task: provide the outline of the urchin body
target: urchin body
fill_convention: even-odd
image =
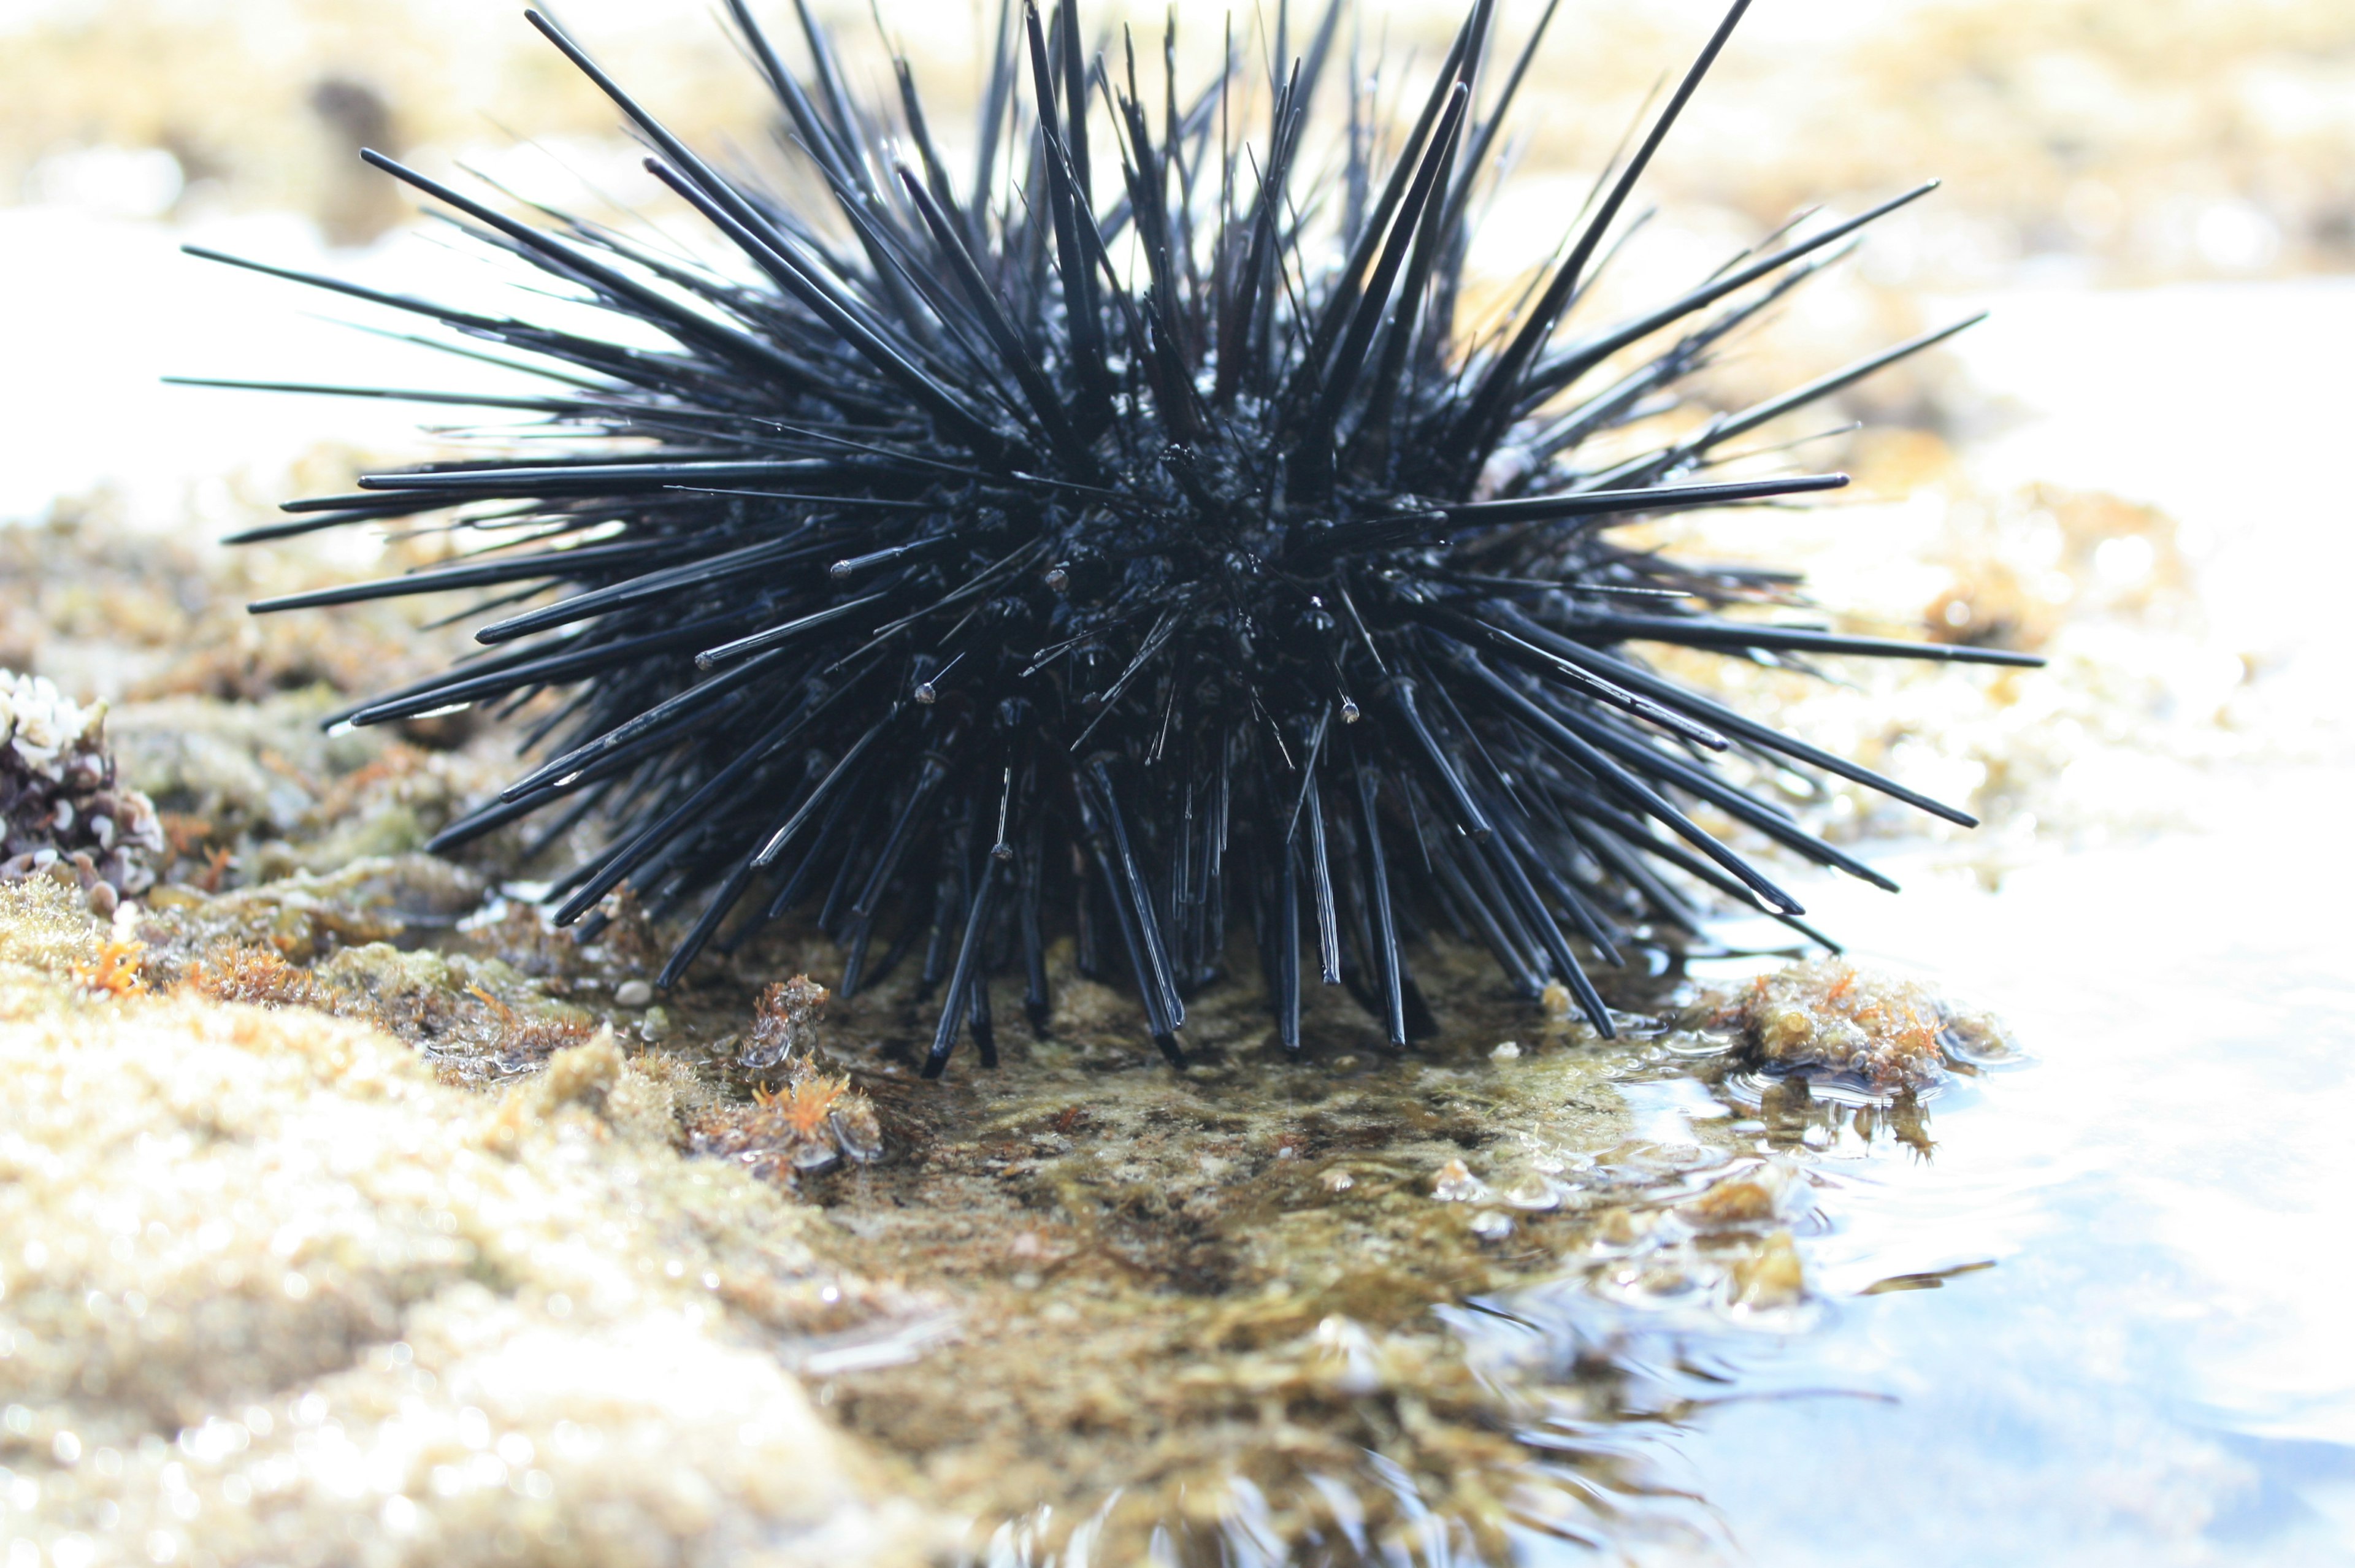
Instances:
[[[1560,341],[1631,188],[1742,14],[1736,7],[1512,318],[1466,338],[1456,321],[1471,202],[1538,41],[1505,57],[1479,0],[1390,165],[1354,76],[1341,145],[1312,161],[1306,131],[1343,16],[1327,9],[1300,55],[1255,85],[1238,62],[1189,99],[1163,55],[1088,58],[1076,10],[1003,12],[971,181],[943,165],[903,65],[896,106],[854,103],[825,33],[802,13],[803,74],[734,0],[734,21],[832,202],[822,221],[702,161],[544,18],[532,20],[619,104],[657,152],[648,166],[733,247],[738,266],[708,268],[570,219],[527,223],[371,154],[372,160],[458,210],[479,238],[670,343],[661,351],[312,279],[514,350],[552,382],[546,397],[492,400],[581,435],[561,457],[438,464],[374,475],[259,536],[450,511],[464,558],[405,578],[281,600],[268,609],[460,588],[490,590],[485,656],[346,715],[369,724],[471,703],[542,706],[527,737],[546,760],[436,841],[451,846],[521,817],[605,824],[602,848],[557,880],[559,922],[581,919],[620,887],[690,921],[664,976],[798,910],[845,944],[844,994],[907,962],[941,1001],[930,1073],[967,1029],[994,1061],[989,976],[1020,974],[1034,1026],[1047,1018],[1046,942],[1074,924],[1082,969],[1131,976],[1154,1038],[1174,1061],[1188,994],[1220,977],[1233,926],[1252,931],[1280,1037],[1296,1048],[1304,984],[1345,984],[1401,1043],[1424,1025],[1408,943],[1435,926],[1485,944],[1526,995],[1563,981],[1599,1029],[1612,1021],[1583,965],[1692,924],[1710,889],[1797,923],[1798,903],[1686,815],[1700,802],[1821,863],[1873,875],[1713,769],[1729,747],[1866,781],[1959,821],[1962,816],[1732,712],[1646,667],[1629,643],[1687,644],[1767,660],[1824,652],[2006,660],[2006,654],[1871,641],[1721,613],[1789,600],[1785,577],[1686,565],[1613,541],[1614,523],[1835,486],[1839,475],[1699,480],[1741,435],[1944,335],[1938,333],[1606,467],[1580,460],[1592,438],[1664,411],[1720,342],[1895,202],[1737,261],[1647,316]]]

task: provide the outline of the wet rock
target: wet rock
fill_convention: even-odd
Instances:
[[[210,891],[272,881],[303,871],[331,873],[356,860],[410,856],[462,810],[494,792],[509,762],[486,747],[459,752],[434,750],[397,739],[389,730],[322,728],[340,701],[336,690],[324,687],[280,693],[246,704],[184,695],[127,704],[113,718],[124,775],[155,798],[169,845],[167,880]],[[514,835],[493,835],[480,849],[493,860],[516,847]]]
[[[1756,1251],[1737,1260],[1729,1271],[1733,1307],[1762,1311],[1795,1307],[1806,1295],[1805,1269],[1789,1232],[1775,1232]]]
[[[1678,1212],[1699,1229],[1705,1231],[1760,1223],[1774,1218],[1777,1196],[1767,1181],[1758,1179],[1736,1179],[1716,1183],[1700,1197],[1680,1207]]]
[[[125,773],[171,814],[203,837],[222,843],[283,836],[297,829],[333,773],[358,769],[382,751],[385,741],[378,735],[325,736],[317,722],[329,707],[332,694],[298,692],[244,706],[184,696],[130,706],[118,719],[117,742]]]
[[[151,901],[152,941],[192,946],[226,942],[274,949],[293,963],[312,962],[342,947],[399,939],[416,928],[438,930],[451,926],[483,901],[484,880],[467,869],[434,857],[412,854],[357,860],[325,875],[300,871],[266,884],[209,897],[187,889],[162,889]]]

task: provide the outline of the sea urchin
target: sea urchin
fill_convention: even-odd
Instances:
[[[534,397],[396,394],[534,414],[580,441],[559,455],[431,464],[364,476],[358,494],[303,500],[245,541],[441,512],[472,549],[431,570],[260,603],[267,611],[454,590],[490,590],[483,655],[340,716],[371,725],[474,703],[532,709],[543,763],[435,840],[443,848],[548,810],[544,845],[594,818],[602,845],[554,883],[561,923],[628,887],[655,913],[695,912],[661,978],[798,909],[846,946],[845,996],[915,954],[942,1008],[925,1072],[938,1074],[968,1026],[986,1066],[995,1061],[988,976],[1019,965],[1034,1027],[1048,1019],[1045,943],[1069,919],[1082,972],[1132,975],[1154,1040],[1174,1062],[1188,995],[1221,975],[1231,916],[1250,923],[1281,1041],[1297,1049],[1304,970],[1350,988],[1401,1044],[1427,1027],[1407,939],[1437,924],[1485,944],[1524,994],[1561,980],[1602,1032],[1612,1018],[1582,965],[1696,920],[1685,878],[1797,925],[1800,905],[1677,804],[1700,802],[1814,861],[1883,880],[1712,767],[1729,748],[1862,782],[1957,823],[1964,815],[1740,715],[1647,667],[1628,644],[1678,644],[1773,663],[1827,653],[2033,663],[2006,653],[1855,637],[1723,613],[1792,602],[1787,575],[1684,564],[1612,538],[1629,520],[1837,487],[1842,475],[1696,480],[1739,437],[1947,335],[1936,332],[1627,458],[1586,460],[1594,438],[1668,411],[1724,338],[1922,187],[1848,221],[1786,231],[1644,316],[1558,341],[1642,173],[1743,14],[1736,3],[1651,123],[1598,183],[1560,255],[1502,322],[1459,327],[1469,214],[1545,23],[1506,61],[1492,42],[1493,0],[1474,5],[1384,173],[1384,126],[1356,69],[1336,69],[1337,0],[1294,59],[1280,0],[1263,78],[1235,49],[1204,92],[1177,90],[1175,23],[1141,70],[1133,38],[1085,49],[1077,3],[1001,10],[967,183],[944,164],[903,60],[895,106],[856,101],[827,35],[796,0],[808,74],[797,76],[744,4],[729,1],[741,41],[783,107],[785,145],[832,197],[816,216],[697,155],[543,16],[528,17],[635,125],[654,174],[727,240],[729,260],[693,261],[543,208],[528,222],[372,152],[368,160],[455,210],[457,227],[626,327],[607,337],[240,262],[408,313],[519,355],[550,389]],[[1308,126],[1337,120],[1334,145],[1312,158]],[[1339,75],[1345,101],[1318,118],[1319,86]]]

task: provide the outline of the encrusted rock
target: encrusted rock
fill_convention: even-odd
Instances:
[[[208,898],[177,886],[158,890],[151,903],[151,922],[159,938],[197,944],[226,941],[274,949],[293,963],[310,964],[349,947],[399,939],[412,929],[445,929],[482,902],[482,879],[464,868],[420,853],[354,860],[330,874],[298,872],[268,883]]]
[[[0,879],[14,880],[46,873],[79,888],[100,916],[110,915],[120,898],[144,892],[155,880],[149,858],[162,853],[165,842],[155,808],[144,794],[121,785],[103,733],[106,704],[77,705],[47,678],[0,670],[0,820],[6,833],[0,846]]]
[[[1738,1051],[1758,1065],[1776,1071],[1820,1072],[1854,1077],[1878,1094],[1929,1087],[1953,1066],[2007,1052],[2003,1027],[1989,1017],[1956,1008],[1919,981],[1867,972],[1836,960],[1793,966],[1753,979],[1746,988],[1705,1002],[1674,1021],[1708,1034],[1734,1034]]]

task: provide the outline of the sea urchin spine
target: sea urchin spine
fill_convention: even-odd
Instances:
[[[555,807],[543,844],[591,817],[609,831],[554,887],[561,923],[629,887],[657,914],[694,912],[660,981],[798,909],[844,944],[846,997],[913,958],[942,1009],[925,1072],[938,1074],[964,1031],[995,1061],[989,976],[1018,969],[1034,1028],[1049,1016],[1044,944],[1071,909],[1082,971],[1133,976],[1153,1038],[1174,1062],[1188,995],[1220,976],[1231,913],[1250,922],[1281,1041],[1296,1050],[1305,975],[1349,987],[1400,1044],[1429,1026],[1407,947],[1434,925],[1484,943],[1522,993],[1564,981],[1598,1030],[1613,1023],[1582,964],[1695,923],[1692,882],[1800,925],[1800,904],[1676,804],[1701,801],[1815,862],[1883,880],[1712,768],[1729,748],[1861,782],[1957,823],[1965,815],[1737,714],[1647,667],[1628,644],[1684,645],[1774,663],[1834,654],[2031,664],[2008,653],[1857,637],[1723,613],[1792,601],[1786,575],[1685,564],[1612,540],[1614,524],[1838,487],[1841,475],[1696,480],[1738,438],[1957,329],[1948,328],[1606,465],[1580,459],[1595,438],[1668,411],[1727,336],[1830,259],[1841,240],[1930,187],[1744,257],[1642,317],[1558,342],[1640,176],[1747,7],[1737,3],[1509,320],[1459,331],[1469,209],[1551,10],[1500,70],[1487,0],[1471,9],[1386,175],[1374,166],[1381,128],[1358,74],[1336,68],[1337,0],[1295,59],[1279,4],[1263,140],[1237,141],[1257,80],[1235,55],[1199,97],[1178,92],[1174,19],[1148,89],[1133,42],[1086,51],[1077,4],[1000,10],[971,180],[960,187],[932,137],[903,60],[896,108],[854,101],[832,43],[797,0],[809,77],[796,75],[741,0],[732,21],[783,110],[789,146],[832,196],[824,223],[691,152],[544,16],[528,19],[615,101],[655,152],[647,166],[732,247],[734,261],[707,265],[546,210],[527,222],[373,152],[368,160],[455,211],[457,228],[633,329],[607,337],[240,262],[406,313],[518,355],[549,387],[535,397],[396,394],[537,415],[580,443],[554,457],[437,463],[364,476],[358,494],[302,500],[246,540],[440,513],[470,548],[446,565],[255,605],[268,611],[455,590],[488,590],[482,656],[339,716],[370,725],[472,703],[539,713],[526,740],[548,759],[434,841],[442,849]],[[1347,79],[1339,146],[1314,169],[1305,132],[1329,77]]]

